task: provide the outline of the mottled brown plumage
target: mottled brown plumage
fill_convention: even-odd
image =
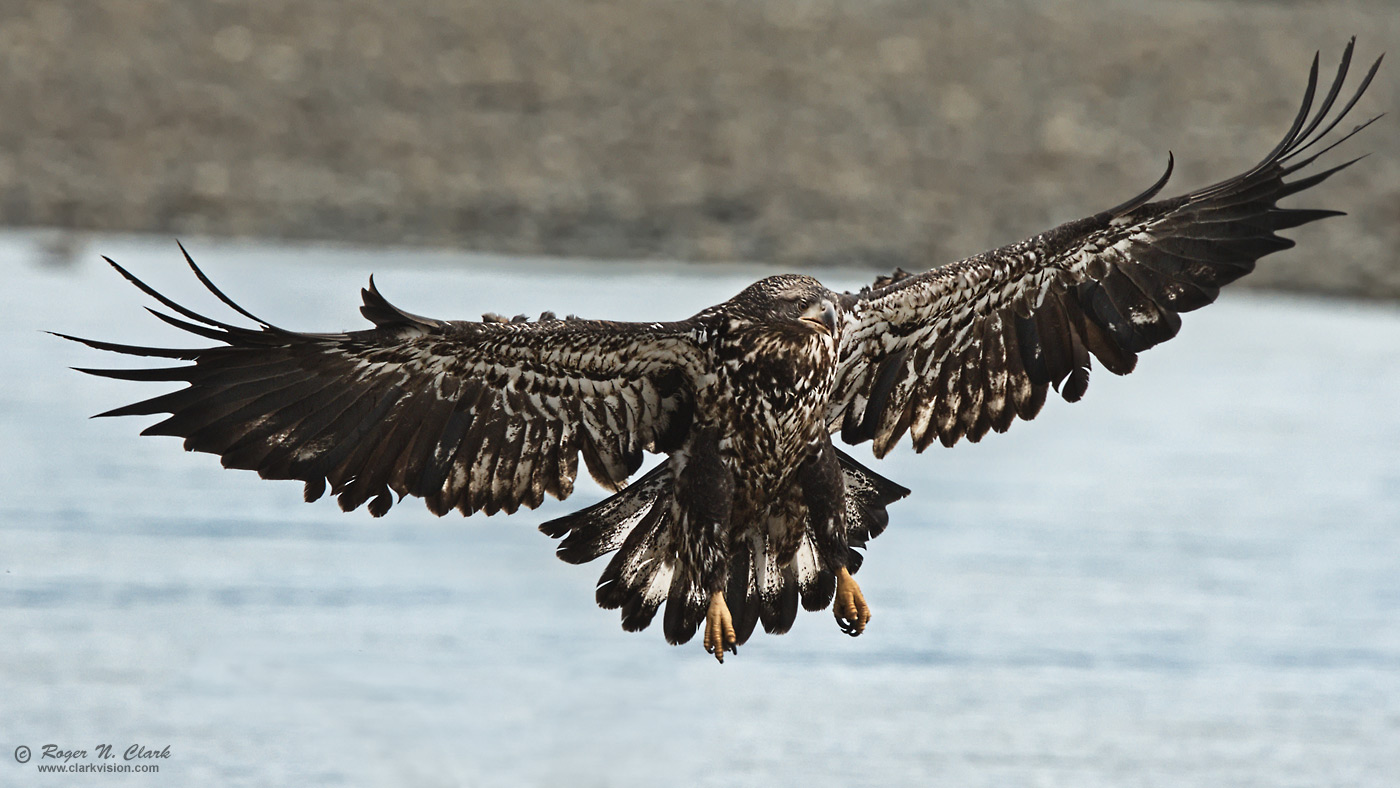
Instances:
[[[87,369],[92,374],[129,380],[185,383],[187,387],[100,415],[166,415],[142,433],[182,437],[186,449],[218,454],[226,467],[256,470],[264,478],[301,480],[309,502],[329,490],[342,507],[383,515],[397,498],[420,496],[434,513],[508,512],[570,495],[581,455],[592,476],[616,495],[543,526],[565,561],[580,563],[613,553],[597,588],[598,604],[620,610],[625,630],[643,630],[664,606],[663,629],[670,643],[687,642],[705,620],[705,646],[722,659],[762,624],[767,632],[786,632],[800,607],[832,607],[845,632],[860,634],[870,614],[854,580],[863,547],[888,524],[887,506],[910,492],[865,468],[832,445],[832,434],[851,444],[869,441],[881,457],[908,432],[916,449],[977,439],[1038,414],[1052,388],[1070,402],[1084,396],[1093,358],[1115,375],[1132,371],[1139,353],[1176,335],[1182,313],[1206,305],[1264,255],[1293,245],[1275,233],[1337,212],[1278,208],[1278,200],[1315,185],[1353,162],[1289,180],[1328,149],[1311,151],[1347,114],[1375,75],[1378,60],[1344,108],[1332,115],[1350,64],[1350,44],[1331,88],[1312,114],[1319,68],[1315,59],[1302,109],[1282,142],[1261,163],[1238,176],[1181,197],[1151,202],[1170,176],[1116,208],[970,259],[920,274],[898,271],[857,294],[835,294],[810,277],[784,274],[759,281],[728,301],[676,323],[634,323],[486,315],[481,322],[435,320],[400,311],[371,284],[362,294],[370,329],[338,334],[293,333],[256,318],[220,293],[190,260],[195,275],[253,328],[205,317],[168,300],[113,263],[120,273],[171,311],[156,316],[185,331],[217,342],[213,348],[167,349],[78,340],[103,350],[191,363],[151,369]],[[662,463],[629,485],[648,452],[668,455]]]

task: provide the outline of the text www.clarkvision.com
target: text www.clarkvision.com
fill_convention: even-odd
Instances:
[[[77,774],[158,773],[160,769],[159,761],[171,758],[170,745],[158,748],[134,744],[124,750],[117,750],[112,744],[100,744],[92,749],[66,748],[53,743],[40,746],[37,752],[24,745],[18,746],[14,752],[14,760],[20,764],[32,763],[39,773]]]

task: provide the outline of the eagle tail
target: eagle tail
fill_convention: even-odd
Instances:
[[[540,531],[561,541],[555,552],[565,562],[582,564],[616,551],[599,580],[595,599],[603,609],[621,609],[623,629],[640,632],[652,622],[662,603],[666,603],[665,634],[669,643],[680,644],[690,640],[704,618],[707,598],[685,573],[677,573],[669,544],[674,492],[669,459],[609,498],[577,512],[542,524]],[[790,630],[799,609],[820,610],[830,606],[836,586],[835,572],[828,565],[810,527],[791,561],[779,567],[775,551],[761,538],[732,555],[726,597],[736,628],[738,643],[743,644],[761,622],[766,632],[777,634]],[[910,494],[908,489],[872,471],[838,450],[846,492],[846,568],[855,574],[864,559],[858,549],[883,532],[889,521],[886,506]]]

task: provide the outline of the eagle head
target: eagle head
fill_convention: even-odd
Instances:
[[[789,329],[822,333],[835,337],[839,329],[838,297],[813,278],[802,275],[789,274],[765,278],[745,289],[727,304],[731,317],[747,322]]]

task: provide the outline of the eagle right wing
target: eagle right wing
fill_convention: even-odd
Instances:
[[[302,480],[308,502],[330,490],[347,512],[368,501],[370,514],[382,516],[397,497],[421,496],[434,513],[515,511],[519,506],[538,507],[546,493],[561,499],[571,493],[581,452],[593,477],[616,491],[639,468],[645,451],[664,451],[682,441],[692,418],[691,372],[700,368],[688,323],[628,323],[567,319],[467,322],[434,320],[403,312],[384,299],[371,280],[361,312],[375,328],[338,334],[310,334],[284,330],[252,316],[216,288],[185,254],[196,275],[223,302],[259,326],[240,327],[200,315],[163,296],[108,259],[123,276],[185,320],[151,309],[161,320],[222,345],[195,349],[148,348],[69,337],[95,348],[129,355],[191,361],[187,365],[149,369],[81,369],[93,375],[129,380],[188,383],[185,388],[100,414],[104,416],[170,414],[141,434],[181,436],[187,450],[218,454],[225,467],[255,470],[264,478]]]
[[[847,295],[838,370],[827,426],[850,444],[872,439],[876,456],[884,456],[907,431],[920,452],[936,440],[950,447],[963,436],[975,442],[990,431],[1004,432],[1016,418],[1031,419],[1038,413],[1051,386],[1070,402],[1080,399],[1088,384],[1091,353],[1110,373],[1126,374],[1134,368],[1138,353],[1176,336],[1181,314],[1213,302],[1222,286],[1250,272],[1259,257],[1294,245],[1276,232],[1339,213],[1332,211],[1278,208],[1277,201],[1323,181],[1355,160],[1303,177],[1290,177],[1373,121],[1368,121],[1321,150],[1310,152],[1350,111],[1370,83],[1381,61],[1376,61],[1349,102],[1323,127],[1341,93],[1355,42],[1348,45],[1334,83],[1309,121],[1318,81],[1318,62],[1315,58],[1302,107],[1287,135],[1262,162],[1239,176],[1174,199],[1149,202],[1165,184],[1171,170],[1146,192],[1115,208],[958,263],[913,276],[898,272],[859,294]]]

